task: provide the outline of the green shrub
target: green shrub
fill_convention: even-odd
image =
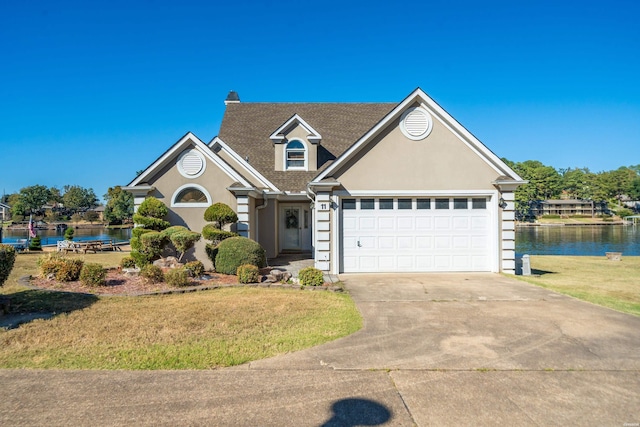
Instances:
[[[547,215],[543,215],[542,218],[547,219],[560,219],[561,217],[560,215],[554,214],[545,214]]]
[[[185,253],[195,245],[195,244],[201,237],[200,233],[194,232],[187,230],[176,232],[170,235],[170,240],[172,244],[180,254],[178,259],[181,260]]]
[[[323,272],[321,270],[311,267],[307,267],[300,270],[298,276],[300,283],[304,286],[323,286],[324,282]]]
[[[83,265],[80,274],[80,280],[84,285],[89,286],[104,286],[106,283],[106,277],[107,271],[103,268],[101,264],[95,263],[87,263]]]
[[[150,263],[150,261],[147,255],[147,254],[142,253],[137,251],[133,251],[129,254],[134,261],[136,267],[142,268]]]
[[[236,274],[238,267],[244,264],[250,264],[261,268],[266,266],[266,251],[256,242],[247,238],[238,236],[227,239],[221,242],[215,249],[215,258],[212,260],[216,271],[223,274]]]
[[[0,244],[0,286],[2,286],[8,277],[11,272],[14,265],[16,256],[16,252],[13,246]]]
[[[71,258],[66,258],[56,253],[49,253],[49,254],[39,257],[37,263],[41,273],[45,277],[52,273],[57,281],[73,281],[78,280],[82,268],[84,263],[81,259]]]
[[[168,209],[165,204],[161,201],[154,197],[148,197],[141,203],[136,213],[142,216],[157,218],[164,218],[168,213]]]
[[[235,233],[218,229],[212,224],[207,224],[202,230],[202,235],[204,239],[212,241],[216,244],[228,238],[239,236]]]
[[[254,283],[259,282],[260,278],[259,269],[257,266],[250,264],[243,264],[238,267],[236,274],[238,277],[238,281],[243,284]]]
[[[166,272],[164,276],[165,278],[165,282],[171,286],[177,287],[181,287],[189,285],[189,273],[186,268],[176,268],[170,270]]]
[[[42,250],[41,243],[41,238],[38,236],[34,237],[29,241],[29,250],[32,251],[37,251]]]
[[[65,240],[73,240],[74,234],[75,233],[73,227],[67,227],[64,233],[64,236]]]
[[[166,244],[166,239],[164,234],[160,232],[156,231],[150,231],[152,232],[145,233],[140,236],[140,248],[139,252],[146,254],[150,260],[154,260],[160,258]]]
[[[140,274],[147,282],[152,283],[159,283],[164,281],[164,275],[161,268],[156,266],[152,264],[147,264],[141,268]]]
[[[202,262],[198,261],[193,261],[185,264],[184,267],[188,272],[190,272],[193,277],[198,277],[203,275],[205,271],[205,268]]]
[[[169,227],[171,225],[168,221],[158,218],[149,217],[141,215],[137,213],[133,215],[133,220],[136,225],[142,226],[146,229],[157,231],[161,231]]]
[[[146,233],[152,232],[154,230],[147,229],[140,227],[135,227],[132,231],[132,239],[131,237],[130,243],[132,250],[135,250],[140,251],[141,249],[140,236]]]
[[[135,268],[136,264],[135,259],[131,256],[127,256],[123,258],[122,258],[119,265],[122,269],[131,268]]]
[[[50,274],[55,274],[59,261],[62,257],[61,255],[55,252],[40,256],[37,260],[36,263],[41,273],[45,277]]]
[[[634,213],[633,211],[627,208],[621,208],[616,211],[616,213],[617,215],[622,218],[633,215]]]
[[[84,263],[83,260],[75,258],[60,258],[57,263],[55,274],[55,279],[62,282],[73,281],[78,280]]]
[[[216,227],[221,230],[224,226],[224,225],[237,222],[238,220],[237,214],[227,205],[219,202],[212,205],[207,208],[204,214],[204,219],[209,222],[214,222]]]
[[[166,237],[169,241],[172,234],[176,233],[184,231],[188,231],[188,228],[178,225],[174,225],[176,226],[171,226],[163,230],[162,232]]]

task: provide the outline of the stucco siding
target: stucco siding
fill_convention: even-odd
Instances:
[[[278,203],[274,200],[269,200],[268,205],[263,209],[258,210],[258,237],[257,241],[265,248],[268,259],[277,256],[277,217],[276,213],[278,208]]]
[[[356,156],[333,176],[348,190],[411,190],[420,191],[431,190],[440,191],[457,189],[478,190],[494,190],[492,183],[498,176],[497,172],[434,116],[432,133],[426,138],[419,141],[413,141],[404,136],[399,126],[399,120],[394,121],[390,126],[373,140]]]
[[[193,179],[186,178],[180,173],[176,164],[169,165],[162,169],[148,180],[149,184],[156,188],[149,195],[157,198],[165,204],[169,211],[166,219],[173,225],[182,225],[196,232],[201,232],[206,222],[204,218],[205,207],[172,207],[172,199],[177,189],[184,185],[197,184],[205,188],[211,197],[211,203],[221,202],[230,206],[233,210],[237,211],[235,195],[225,189],[235,182],[215,164],[207,160],[205,172],[200,177]],[[206,241],[202,240],[195,245],[195,254],[189,254],[204,263],[207,268],[212,268],[205,251]]]

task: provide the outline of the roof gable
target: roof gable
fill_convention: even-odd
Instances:
[[[505,176],[516,181],[522,181],[522,178],[484,145],[432,99],[418,87],[374,126],[351,146],[334,162],[315,177],[313,182],[319,182],[331,176],[341,168],[347,165],[354,157],[367,148],[370,143],[390,126],[397,121],[411,108],[417,105],[425,110],[444,125],[485,162],[500,175]]]
[[[217,155],[203,142],[196,136],[192,133],[188,132],[163,154],[131,182],[126,186],[131,187],[143,184],[166,166],[176,162],[177,158],[184,149],[192,144],[202,155],[216,165],[226,174],[231,178],[248,187],[252,186],[248,181]]]
[[[320,142],[322,138],[320,134],[297,114],[294,114],[292,117],[274,131],[269,138],[275,143],[283,143],[285,139],[286,135],[293,127],[297,126],[301,126],[308,134],[306,138],[310,142],[316,144]]]

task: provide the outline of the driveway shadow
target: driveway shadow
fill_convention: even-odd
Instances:
[[[382,425],[391,419],[391,412],[383,405],[371,400],[365,399],[351,398],[349,399],[342,399],[333,404],[332,407],[334,414],[332,418],[324,423],[321,427],[338,427],[361,426],[371,426]]]
[[[30,289],[3,295],[9,302],[8,312],[4,315],[0,317],[0,328],[9,329],[15,328],[22,324],[29,322],[36,319],[49,319],[63,313],[68,313],[77,310],[81,310],[88,307],[97,302],[99,298],[94,295],[80,293]]]

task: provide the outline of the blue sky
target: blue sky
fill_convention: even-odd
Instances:
[[[0,124],[0,191],[11,193],[31,185],[92,187],[100,198],[110,186],[125,185],[189,130],[206,142],[217,134],[224,111],[224,100],[229,90],[236,90],[244,102],[398,102],[419,86],[495,153],[514,161],[534,159],[557,168],[587,167],[596,172],[640,163],[640,3],[634,0],[590,1],[407,1],[403,2],[349,1],[308,2],[304,1],[60,1],[5,1],[0,8]]]

